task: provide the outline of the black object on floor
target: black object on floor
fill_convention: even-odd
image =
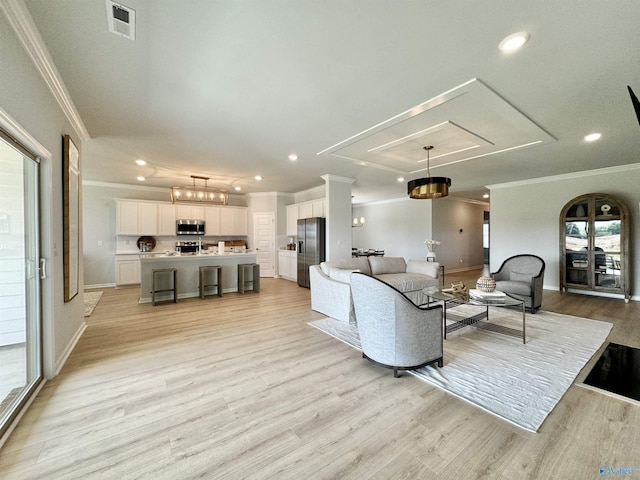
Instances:
[[[628,346],[610,343],[607,347],[598,361],[587,377],[584,383],[591,386],[623,396],[640,401],[640,349]]]

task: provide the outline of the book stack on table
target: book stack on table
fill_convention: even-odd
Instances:
[[[484,302],[491,302],[500,303],[504,302],[506,298],[506,293],[499,291],[487,292],[476,289],[469,289],[469,295],[471,299],[475,299]]]

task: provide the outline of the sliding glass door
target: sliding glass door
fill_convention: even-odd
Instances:
[[[39,165],[37,160],[27,151],[11,140],[0,130],[0,436],[5,432],[9,424],[19,413],[42,379],[42,358],[39,244]]]

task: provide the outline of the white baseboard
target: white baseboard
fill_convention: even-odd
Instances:
[[[475,270],[484,268],[484,265],[466,267],[455,269],[447,269],[445,264],[445,279],[448,272],[449,273],[457,273],[467,271]]]
[[[63,353],[57,362],[56,361],[54,376],[57,376],[60,372],[66,361],[75,347],[77,343],[87,327],[87,323],[83,321],[79,328],[65,349]]]
[[[116,284],[114,283],[106,283],[104,284],[86,285],[85,283],[84,288],[84,290],[88,290],[102,288],[112,288],[116,286]]]

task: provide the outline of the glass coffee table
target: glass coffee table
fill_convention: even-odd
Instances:
[[[498,299],[481,299],[471,297],[467,294],[452,293],[443,291],[442,287],[426,287],[422,292],[429,297],[430,301],[442,301],[443,307],[444,339],[446,339],[447,334],[464,327],[472,325],[478,328],[489,330],[504,334],[518,337],[522,337],[523,343],[526,343],[525,328],[525,308],[524,301],[505,294],[505,296]],[[489,307],[520,307],[522,314],[522,330],[495,324],[489,322]],[[471,305],[481,307],[485,307],[478,313],[471,316],[463,316],[451,311],[460,305]],[[447,326],[447,320],[454,322]]]

